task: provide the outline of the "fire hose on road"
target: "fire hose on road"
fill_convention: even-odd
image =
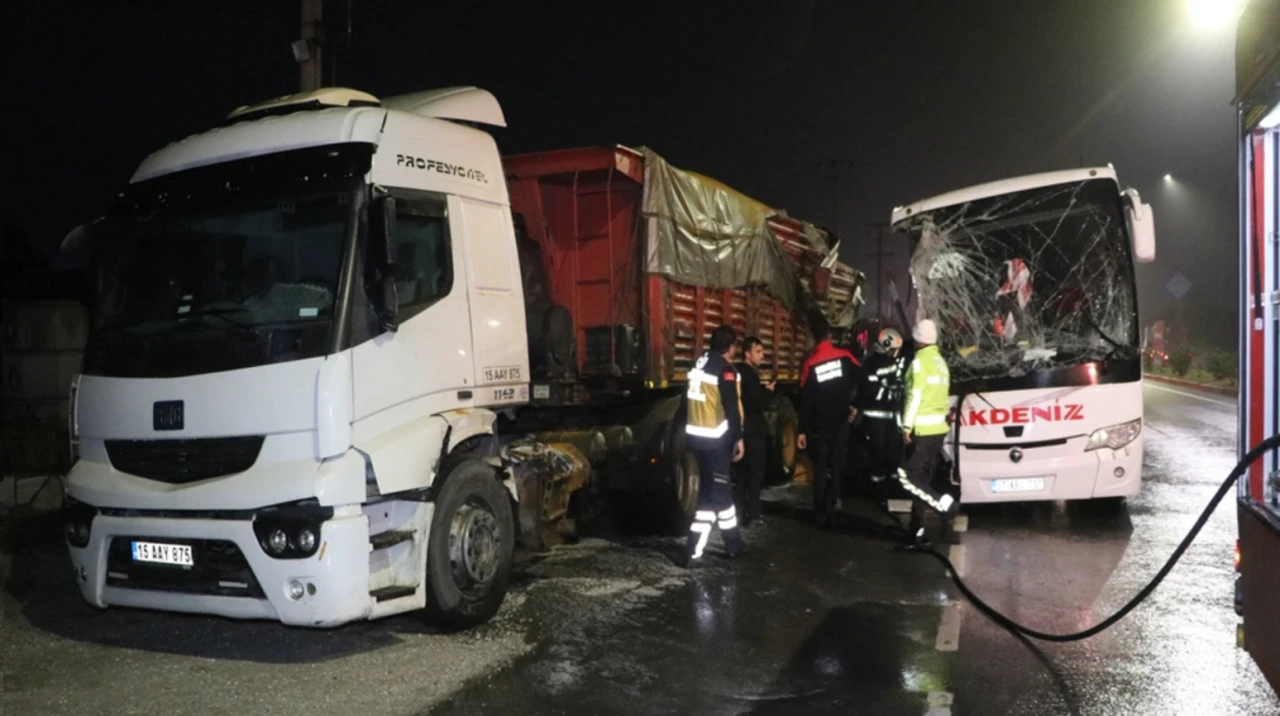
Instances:
[[[1116,624],[1150,596],[1172,570],[1201,531],[1223,498],[1246,470],[1266,452],[1280,447],[1280,435],[1274,435],[1249,451],[1234,468],[1202,512],[1191,529],[1152,580],[1127,603],[1108,618],[1088,629],[1070,634],[1051,634],[1026,627],[1003,615],[976,595],[965,583],[947,557],[934,549],[915,549],[911,551],[930,556],[942,563],[947,569],[950,577],[962,594],[981,612],[998,625],[1016,634],[1048,642],[1069,642],[1087,639],[1096,635]]]

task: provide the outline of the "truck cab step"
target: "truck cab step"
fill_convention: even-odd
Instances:
[[[402,542],[411,541],[414,537],[414,530],[392,530],[370,536],[370,544],[374,550],[382,550]]]
[[[370,591],[370,594],[377,602],[381,602],[413,595],[417,588],[412,586],[389,586]]]

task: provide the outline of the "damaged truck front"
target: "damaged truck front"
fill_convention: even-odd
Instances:
[[[454,628],[479,624],[498,612],[509,584],[516,538],[535,549],[553,542],[605,492],[625,516],[659,508],[663,520],[678,526],[696,506],[698,477],[683,446],[681,399],[689,370],[720,323],[761,336],[772,358],[765,377],[778,382],[774,451],[779,473],[796,466],[794,390],[809,342],[804,309],[820,310],[839,328],[856,320],[862,276],[839,262],[835,237],[702,176],[674,169],[654,153],[609,146],[502,158],[486,127],[506,125],[498,100],[483,90],[464,86],[383,98],[344,88],[326,88],[235,110],[219,126],[162,148],[143,162],[105,219],[71,232],[63,248],[91,253],[95,292],[83,371],[71,388],[69,434],[77,458],[68,479],[67,547],[80,591],[90,605],[152,608],[325,627],[423,609]]]
[[[947,452],[964,502],[1123,498],[1140,490],[1142,455],[1142,368],[1134,264],[1154,260],[1154,227],[1150,209],[1131,188],[1122,190],[1111,167],[1055,172],[1010,179],[959,190],[894,210],[892,222],[912,243],[911,273],[916,296],[916,318],[932,318],[938,325],[940,346],[951,368],[953,424]]]

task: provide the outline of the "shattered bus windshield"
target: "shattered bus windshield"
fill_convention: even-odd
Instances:
[[[1037,369],[1070,366],[1105,359],[1136,359],[1139,351],[1134,276],[1118,187],[1112,179],[1098,179],[1012,193],[920,213],[904,225],[914,245],[910,269],[918,296],[917,315],[935,319],[940,330],[940,347],[947,353],[955,381],[1016,377]]]

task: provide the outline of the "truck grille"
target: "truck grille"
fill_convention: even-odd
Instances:
[[[108,550],[107,573],[107,585],[114,587],[207,595],[266,598],[245,557],[235,543],[223,540],[184,539],[134,537],[114,537]],[[172,544],[188,545],[192,547],[193,567],[137,562],[132,559],[132,544],[134,540]]]
[[[264,441],[263,435],[242,437],[169,440],[106,440],[106,450],[112,465],[115,469],[145,478],[172,484],[182,484],[242,472],[250,468],[256,461]]]

